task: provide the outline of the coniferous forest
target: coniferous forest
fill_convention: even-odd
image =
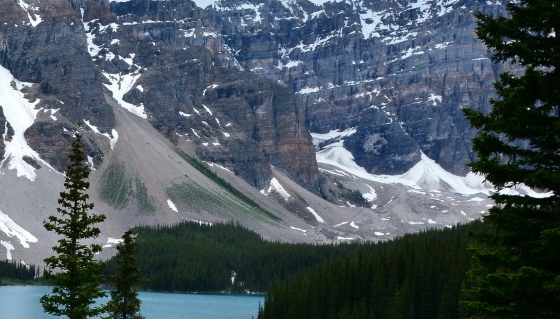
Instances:
[[[190,222],[172,226],[142,227],[135,228],[134,232],[137,236],[137,261],[143,276],[148,279],[144,289],[163,291],[204,291],[208,292],[231,291],[235,292],[250,291],[264,292],[272,282],[282,280],[304,269],[338,258],[348,257],[362,251],[372,251],[375,246],[358,244],[322,245],[277,243],[264,240],[257,234],[241,226],[230,223],[209,225]],[[114,260],[109,260],[106,269],[108,275],[114,272]],[[232,277],[236,278],[232,284]]]
[[[294,244],[278,243],[265,241],[258,235],[238,225],[230,224],[203,225],[196,223],[183,223],[177,226],[139,227],[133,230],[137,235],[137,261],[143,276],[149,280],[145,285],[145,289],[165,291],[217,291],[240,292],[245,290],[267,292],[265,303],[259,314],[260,319],[276,318],[458,318],[458,304],[462,282],[470,263],[466,249],[470,239],[470,233],[479,231],[483,227],[479,221],[469,224],[441,230],[431,230],[416,234],[407,235],[392,241],[376,243],[358,243],[331,245]],[[109,261],[107,269],[109,273],[114,271],[114,261]],[[230,280],[235,272],[235,284]]]
[[[259,319],[308,318],[367,319],[365,318],[404,319],[430,319],[459,318],[458,304],[462,283],[469,265],[469,260],[466,250],[469,240],[469,233],[483,227],[479,221],[472,224],[441,230],[433,230],[418,234],[407,235],[394,241],[373,245],[374,249],[368,253],[360,253],[356,256],[332,261],[307,271],[302,272],[289,280],[277,284],[269,290],[265,300],[264,308],[259,311]]]
[[[29,281],[39,276],[39,268],[34,265],[27,265],[13,261],[0,261],[0,285],[5,281]]]

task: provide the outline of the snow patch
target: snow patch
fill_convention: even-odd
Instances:
[[[82,21],[84,26],[86,37],[87,42],[88,52],[92,57],[97,56],[101,50],[101,47],[96,45],[93,41],[94,37],[95,39],[95,34],[91,32],[90,31],[89,22],[85,22],[83,21],[83,17],[84,9],[81,9],[82,15]]]
[[[9,237],[16,237],[24,248],[28,248],[30,247],[29,243],[34,243],[38,242],[38,239],[26,230],[21,227],[14,222],[9,216],[0,211],[0,230],[4,233]]]
[[[311,207],[307,207],[307,209],[312,215],[313,213],[313,215],[318,222],[323,223],[324,223],[324,219],[312,208]]]
[[[208,89],[214,89],[219,86],[215,84],[213,84],[207,87],[207,88],[203,90],[202,96],[205,96]]]
[[[356,224],[353,220],[350,224],[350,226],[354,228],[359,229],[359,226],[357,225]]]
[[[306,231],[308,230],[306,230],[299,228],[291,226],[290,227],[291,229],[303,232],[304,233],[308,232]]]
[[[147,119],[143,104],[137,106],[124,101],[123,98],[124,95],[133,88],[135,83],[141,75],[138,71],[128,74],[112,74],[103,72],[104,76],[110,81],[110,84],[103,84],[113,93],[113,97],[118,103],[121,107],[138,116],[144,119]]]
[[[113,128],[111,134],[105,133],[101,133],[96,126],[92,125],[89,121],[90,120],[84,120],[84,123],[94,132],[98,134],[102,135],[106,137],[110,140],[110,146],[112,151],[118,139],[118,132],[114,129]]]
[[[488,195],[493,188],[484,181],[484,177],[473,173],[469,173],[464,177],[454,175],[446,171],[439,165],[422,153],[420,161],[407,172],[401,175],[372,175],[365,171],[365,169],[357,165],[352,154],[344,148],[342,141],[338,141],[327,146],[322,150],[316,153],[316,158],[318,163],[332,165],[341,169],[349,173],[364,179],[386,184],[399,184],[417,189],[445,190],[466,195],[472,195],[481,193]]]
[[[216,163],[208,162],[204,162],[211,167],[215,166],[230,173],[235,175],[234,172],[226,167],[223,166]]]
[[[369,202],[374,202],[377,198],[377,194],[374,188],[369,185],[366,184],[366,186],[371,190],[369,191],[371,192],[362,194],[362,195],[368,203]]]
[[[50,113],[49,117],[54,121],[57,121],[58,120],[56,116],[54,115],[61,109],[48,109],[43,111],[48,112]]]
[[[425,222],[421,222],[409,221],[408,224],[413,225],[423,225],[424,223]]]
[[[212,116],[213,114],[210,109],[206,105],[202,104],[202,105],[206,111],[208,113]]]
[[[321,90],[319,87],[307,87],[303,88],[295,93],[298,94],[306,94],[318,92]]]
[[[169,199],[167,199],[167,203],[170,209],[173,211],[178,213],[178,210],[174,203]]]
[[[379,36],[381,35],[376,31],[381,30],[389,30],[390,27],[383,25],[382,21],[383,15],[386,11],[378,12],[374,12],[368,9],[362,8],[363,11],[360,12],[360,17],[362,33],[364,39],[368,39],[374,36]]]
[[[443,49],[448,47],[449,45],[450,47],[451,42],[443,42],[445,43],[441,43],[434,45],[435,50],[436,49]]]
[[[118,244],[123,242],[124,240],[121,238],[116,238],[108,237],[107,239],[107,243],[112,244]]]
[[[121,238],[116,238],[108,237],[105,245],[103,245],[103,248],[109,248],[113,246],[113,245],[117,245],[125,241]]]
[[[285,201],[289,201],[291,197],[291,196],[284,188],[274,176],[271,180],[270,185],[267,191],[261,190],[261,194],[262,193],[267,196],[273,191],[283,197]]]
[[[431,94],[427,101],[428,102],[432,102],[432,105],[435,106],[439,103],[443,102],[442,101],[442,96],[440,95]]]
[[[0,241],[0,245],[4,246],[6,249],[6,259],[10,261],[12,258],[11,251],[14,250],[14,246],[9,242],[4,241]]]
[[[23,133],[34,123],[36,116],[39,110],[34,109],[39,100],[32,103],[28,101],[20,91],[23,87],[33,85],[30,83],[19,82],[8,70],[0,66],[0,103],[7,121],[12,127],[14,131],[14,135],[11,141],[6,141],[6,136],[4,136],[5,144],[5,157],[0,160],[0,167],[4,167],[7,163],[7,170],[16,170],[18,177],[25,177],[32,181],[36,178],[35,168],[23,160],[24,157],[29,157],[39,161],[49,169],[54,170],[49,164],[41,159],[37,152],[28,145]]]
[[[340,240],[352,240],[355,238],[350,237],[346,237],[338,236],[337,239]]]
[[[87,161],[89,166],[92,171],[96,170],[94,166],[93,158],[92,157],[88,155],[87,157]]]
[[[195,137],[196,135],[199,139],[200,137],[196,130],[192,128],[191,127],[191,131],[193,132],[194,135],[195,133]]]
[[[27,3],[22,0],[17,0],[18,5],[27,13],[29,19],[29,23],[34,27],[35,27],[40,23],[42,22],[42,18],[38,14],[34,14],[34,18],[32,17],[29,11],[37,11],[40,9],[37,7],[35,7]]]
[[[278,69],[289,68],[287,69],[295,67],[301,64],[306,64],[302,61],[296,60],[298,61],[290,61],[286,63],[285,64],[280,61],[278,61],[277,69],[278,67]]]
[[[350,136],[356,133],[357,129],[357,127],[352,127],[354,128],[349,128],[342,131],[338,130],[332,130],[327,133],[311,133],[313,144],[316,146],[325,141],[338,139],[342,139],[346,137]]]

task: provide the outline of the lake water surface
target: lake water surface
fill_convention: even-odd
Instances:
[[[142,302],[141,313],[147,319],[249,319],[257,317],[259,303],[263,303],[265,297],[252,295],[218,295],[166,293],[140,292],[140,298]],[[0,286],[0,319],[51,319],[60,318],[43,313],[42,307],[39,301],[40,296],[51,292],[51,287],[25,286]]]

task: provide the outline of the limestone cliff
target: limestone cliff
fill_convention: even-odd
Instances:
[[[473,12],[482,11],[495,14],[504,14],[501,1],[492,2],[463,0],[389,1],[282,1],[220,0],[205,9],[215,20],[227,44],[235,53],[235,57],[244,68],[278,81],[296,94],[298,104],[305,112],[307,126],[312,132],[319,133],[356,128],[356,133],[344,140],[345,148],[351,151],[357,163],[371,173],[382,174],[403,173],[419,161],[421,151],[453,173],[463,174],[468,171],[465,164],[473,158],[470,142],[474,132],[461,113],[461,107],[472,107],[487,110],[489,98],[493,96],[493,83],[501,69],[492,63],[487,48],[474,36],[475,20]]]
[[[35,108],[58,113],[56,117],[40,116],[26,132],[27,143],[58,170],[63,170],[64,154],[69,144],[67,131],[80,119],[87,120],[87,128],[113,139],[114,113],[103,97],[107,90],[123,106],[145,118],[163,134],[179,146],[185,144],[203,160],[217,163],[230,169],[256,187],[263,188],[271,177],[271,164],[284,170],[298,183],[317,193],[319,189],[317,166],[303,111],[296,105],[293,94],[273,81],[251,73],[239,71],[238,65],[213,24],[206,17],[206,13],[189,1],[140,1],[120,2],[59,0],[46,2],[2,2],[8,12],[0,17],[0,64],[11,72],[16,79],[34,84],[25,93],[27,99],[40,101]],[[101,162],[105,148],[92,140],[91,153],[96,163]]]

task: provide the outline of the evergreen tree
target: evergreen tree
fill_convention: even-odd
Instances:
[[[117,247],[118,252],[116,256],[117,274],[111,277],[115,286],[111,293],[111,300],[108,304],[108,308],[112,318],[117,319],[141,319],[145,318],[140,313],[140,308],[141,302],[138,297],[137,286],[141,284],[143,280],[140,273],[135,256],[136,242],[132,230],[127,230],[122,237],[123,241]]]
[[[74,134],[75,138],[66,168],[65,191],[60,192],[58,213],[62,216],[50,216],[44,223],[44,227],[49,231],[53,231],[61,236],[57,245],[52,248],[56,255],[49,257],[44,260],[46,264],[45,276],[54,286],[51,294],[42,296],[40,300],[45,312],[57,316],[66,316],[70,319],[84,319],[97,316],[105,312],[104,305],[94,305],[97,298],[104,297],[105,293],[101,290],[100,285],[104,278],[103,273],[103,265],[94,259],[94,255],[102,250],[99,244],[87,244],[86,241],[99,236],[100,230],[94,225],[105,220],[105,215],[88,213],[93,209],[93,204],[88,202],[89,196],[86,192],[89,187],[88,177],[90,170],[86,163],[86,155],[83,150],[82,134],[78,131]]]
[[[463,294],[462,304],[466,316],[474,318],[560,318],[560,117],[560,38],[560,4],[556,1],[534,0],[521,0],[507,5],[508,16],[498,18],[478,13],[477,35],[486,45],[494,50],[493,59],[497,62],[509,61],[522,67],[525,71],[519,76],[508,72],[502,73],[495,86],[499,99],[492,100],[493,109],[487,115],[469,108],[464,112],[471,123],[479,132],[472,145],[479,158],[470,165],[473,171],[484,174],[488,180],[501,190],[491,196],[496,204],[484,219],[488,231],[476,233],[476,242],[470,248],[474,261]],[[507,190],[520,184],[551,193],[549,197],[539,198],[517,195]]]

